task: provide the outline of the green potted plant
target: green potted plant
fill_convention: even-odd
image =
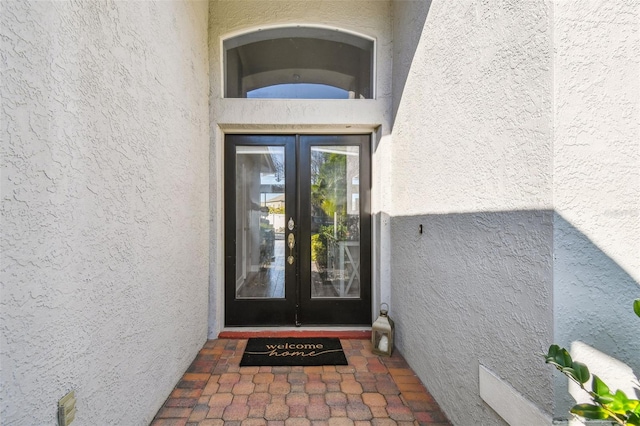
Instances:
[[[545,362],[554,366],[582,389],[589,394],[592,403],[583,403],[574,405],[571,409],[571,413],[586,419],[613,421],[620,425],[627,425],[640,426],[640,400],[629,398],[623,391],[619,390],[612,392],[608,386],[596,375],[591,375],[587,366],[580,362],[573,360],[567,350],[554,344],[550,346],[549,350],[545,357]],[[640,299],[636,299],[633,303],[634,312],[640,318]],[[592,378],[590,390],[584,385]]]

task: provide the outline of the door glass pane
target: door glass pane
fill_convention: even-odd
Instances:
[[[361,285],[360,278],[360,191],[359,183],[360,157],[359,146],[312,146],[311,151],[311,254],[312,298],[359,298]]]
[[[237,146],[236,154],[236,298],[242,299],[253,298],[285,298],[285,252],[284,248],[285,202],[284,146]]]

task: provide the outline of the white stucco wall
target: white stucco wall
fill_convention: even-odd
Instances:
[[[552,371],[547,370],[539,357],[553,337],[552,294],[552,95],[551,8],[545,1],[510,1],[494,2],[394,1],[394,40],[406,40],[410,45],[394,46],[394,99],[397,106],[393,128],[391,239],[391,316],[396,319],[397,345],[454,424],[503,424],[501,418],[480,398],[478,370],[481,364],[530,403],[550,414],[552,403]],[[425,233],[417,232],[421,223]]]
[[[557,1],[554,10],[554,97],[555,101],[554,178],[554,202],[556,214],[554,225],[555,264],[554,268],[555,340],[572,351],[574,358],[588,362],[589,367],[613,388],[621,388],[632,395],[633,368],[636,376],[640,374],[640,321],[632,312],[632,300],[640,297],[640,3],[632,1],[588,1]],[[560,401],[555,412],[558,417],[565,417],[572,401],[567,391],[567,381],[560,375],[556,375],[556,392]],[[574,397],[585,396],[579,392],[574,392]]]
[[[391,108],[391,9],[388,1],[246,1],[220,1],[212,0],[210,4],[210,54],[211,180],[212,184],[211,223],[211,275],[209,335],[214,338],[224,326],[223,227],[223,192],[224,186],[222,152],[225,132],[268,133],[374,133],[374,147],[372,164],[374,190],[372,196],[375,236],[380,241],[374,259],[388,259],[388,227],[382,226],[381,214],[390,198],[386,189],[381,190],[380,179],[389,179],[388,161],[389,145],[385,138],[390,134]],[[293,25],[298,24],[342,29],[376,40],[376,98],[368,100],[295,100],[223,99],[221,51],[223,37],[267,27]],[[375,264],[374,293],[380,297],[388,293],[388,272],[379,262]]]
[[[22,425],[56,424],[57,400],[73,389],[77,397],[77,425],[148,424],[204,342],[207,329],[208,259],[208,77],[207,32],[208,3],[204,2],[66,2],[0,1],[2,178],[2,263],[0,299],[1,350],[0,416],[3,424]]]

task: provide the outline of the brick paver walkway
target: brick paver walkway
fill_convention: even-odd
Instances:
[[[238,367],[247,340],[228,340],[220,339],[207,342],[153,420],[152,426],[179,425],[240,425],[244,426],[263,425],[301,426],[312,425],[340,426],[345,425],[420,425],[441,426],[450,425],[434,400],[400,354],[396,352],[389,358],[372,355],[370,342],[366,340],[341,340],[349,365],[343,366],[299,367]]]

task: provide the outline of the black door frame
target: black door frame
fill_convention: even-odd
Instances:
[[[272,326],[371,325],[371,235],[372,231],[370,202],[371,180],[371,135],[314,135],[298,134],[268,135],[226,134],[224,143],[225,267],[225,326]],[[285,151],[285,205],[286,217],[296,217],[296,225],[293,231],[296,241],[296,260],[292,266],[285,263],[285,299],[235,299],[236,249],[235,215],[236,191],[236,146],[266,146],[283,146]],[[311,285],[304,285],[312,280],[310,267],[301,267],[302,263],[311,259],[310,247],[311,225],[310,202],[303,203],[303,193],[310,193],[310,147],[320,145],[356,145],[360,147],[360,248],[362,255],[360,266],[360,298],[311,298]]]
[[[301,268],[300,273],[300,312],[299,319],[303,324],[334,325],[371,325],[371,223],[370,194],[371,183],[370,152],[371,139],[369,135],[302,135],[298,144],[299,150],[298,159],[299,163],[298,174],[299,189],[300,193],[310,193],[310,163],[311,159],[310,150],[311,146],[356,145],[360,146],[360,172],[360,248],[362,256],[360,266],[360,278],[361,286],[359,299],[330,298],[311,298],[311,286],[305,284],[311,281],[311,268]],[[310,203],[300,201],[298,204],[300,224],[300,241],[310,242],[311,238],[311,220]],[[306,261],[311,259],[310,244],[300,244],[299,251],[300,260]],[[354,317],[359,318],[354,323]]]

